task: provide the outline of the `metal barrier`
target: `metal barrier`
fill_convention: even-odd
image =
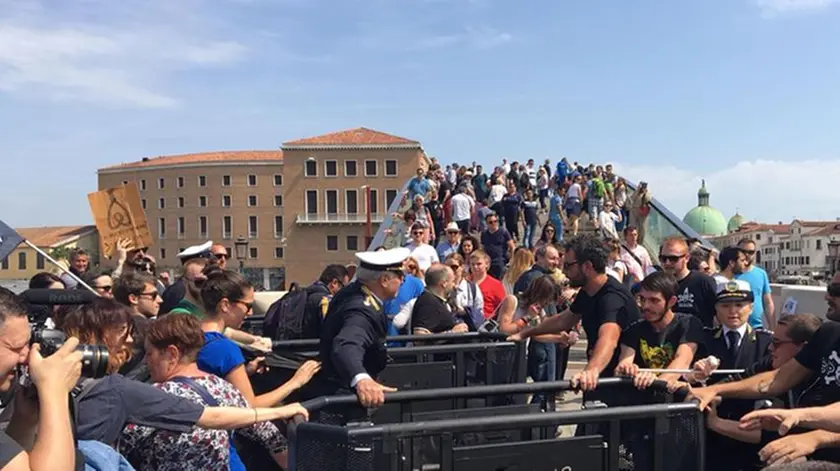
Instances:
[[[288,431],[291,469],[296,471],[327,470],[381,471],[434,469],[459,471],[516,469],[527,470],[584,469],[588,471],[630,469],[651,471],[704,470],[705,441],[703,416],[694,403],[673,403],[537,413],[526,406],[511,406],[463,411],[416,412],[418,403],[424,401],[569,390],[568,380],[542,383],[516,384],[399,392],[386,394],[386,405],[399,405],[402,424],[356,423],[345,426],[331,425],[317,422],[324,412],[337,409],[359,408],[355,396],[324,397],[305,402],[304,406],[310,411],[310,422],[290,425]],[[622,378],[610,378],[599,381],[599,390],[608,389],[623,395],[622,388],[632,389],[632,381]],[[564,424],[584,425],[576,436],[556,438],[546,432]],[[665,384],[659,382],[652,389],[661,392]]]

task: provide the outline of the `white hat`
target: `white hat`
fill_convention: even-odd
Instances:
[[[376,271],[397,271],[402,272],[402,264],[410,255],[410,250],[404,247],[386,250],[369,252],[358,252],[355,255],[359,261],[359,268],[363,268]]]
[[[189,259],[207,256],[210,254],[210,251],[214,241],[208,241],[202,244],[188,247],[181,252],[175,256],[183,261],[182,262]]]
[[[448,224],[445,229],[445,232],[460,232],[460,229],[457,223],[453,221]]]
[[[716,302],[736,301],[745,302],[753,302],[754,298],[750,283],[743,280],[720,280],[717,284],[716,293],[717,291]]]

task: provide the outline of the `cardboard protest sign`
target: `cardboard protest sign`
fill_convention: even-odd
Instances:
[[[103,255],[110,258],[115,251],[117,242],[121,239],[131,240],[133,248],[142,248],[151,246],[154,242],[147,224],[145,213],[142,207],[139,192],[135,183],[131,183],[88,194],[89,202],[96,226],[99,232]]]

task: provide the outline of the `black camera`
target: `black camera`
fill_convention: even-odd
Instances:
[[[99,378],[104,377],[107,373],[109,354],[107,347],[103,345],[78,345],[76,351],[82,352],[82,376],[90,378]],[[66,339],[66,335],[60,330],[51,329],[41,326],[33,326],[31,334],[30,344],[36,343],[40,344],[40,353],[44,358],[56,352],[64,343]]]

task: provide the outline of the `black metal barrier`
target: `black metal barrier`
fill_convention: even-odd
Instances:
[[[521,405],[476,409],[428,412],[418,407],[420,402],[497,395],[524,394],[571,389],[569,381],[484,386],[386,393],[386,405],[398,406],[401,423],[359,422],[342,426],[319,423],[320,418],[337,414],[352,415],[351,410],[361,410],[354,395],[325,397],[305,402],[304,406],[310,411],[310,422],[288,426],[291,469],[297,471],[331,470],[382,471],[437,469],[442,471],[505,470],[578,470],[703,471],[705,444],[703,416],[694,403],[650,404],[540,413],[530,406]],[[622,378],[610,378],[599,381],[598,392],[609,392],[620,397],[633,389],[632,381]],[[557,425],[578,424],[576,437],[556,437],[553,432]],[[664,383],[658,382],[648,391],[650,395],[664,393]]]

